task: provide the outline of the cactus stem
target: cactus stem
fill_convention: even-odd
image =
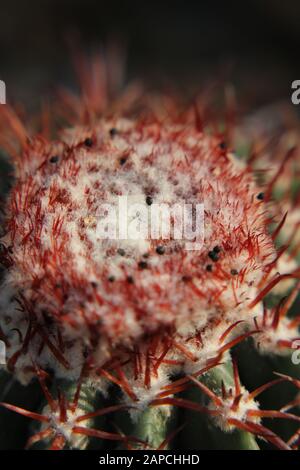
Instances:
[[[228,423],[239,429],[246,431],[263,438],[276,446],[279,450],[290,450],[289,445],[284,442],[281,438],[271,431],[260,424],[246,421],[242,422],[234,418],[230,418]]]

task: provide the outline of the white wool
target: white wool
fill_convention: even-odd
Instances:
[[[219,410],[219,414],[213,417],[213,418],[218,426],[223,430],[227,432],[231,432],[235,430],[236,426],[228,424],[228,419],[235,419],[243,423],[246,420],[256,423],[260,423],[260,418],[251,416],[251,418],[248,417],[247,414],[250,410],[259,410],[259,406],[258,402],[253,399],[249,396],[249,392],[241,385],[241,392],[242,396],[236,409],[232,409],[233,400],[232,396],[223,400],[222,406],[218,407],[211,403],[210,402],[209,408]]]

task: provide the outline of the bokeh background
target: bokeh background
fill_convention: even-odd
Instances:
[[[163,1],[45,0],[0,0],[0,79],[5,80],[9,97],[30,101],[39,99],[58,83],[72,84],[72,72],[68,41],[73,34],[80,35],[80,41],[86,49],[95,48],[112,40],[117,40],[127,48],[127,77],[140,77],[155,84],[164,84],[170,81],[181,87],[196,86],[220,76],[233,82],[245,100],[255,106],[281,99],[289,99],[291,81],[300,77],[300,1],[294,0],[197,1]]]

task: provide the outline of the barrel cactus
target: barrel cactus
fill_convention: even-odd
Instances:
[[[262,448],[297,449],[300,441],[299,393],[300,375],[297,367],[298,329],[297,302],[300,274],[298,263],[300,213],[298,185],[299,162],[297,121],[267,129],[263,118],[250,128],[246,121],[234,127],[229,113],[219,113],[227,117],[216,119],[200,99],[185,107],[170,96],[141,92],[137,85],[129,85],[123,92],[112,93],[110,80],[112,68],[97,60],[90,65],[82,63],[80,71],[82,90],[80,98],[65,90],[51,111],[44,111],[39,119],[21,118],[20,114],[6,106],[1,107],[2,149],[9,155],[14,168],[13,183],[5,202],[1,243],[2,282],[1,287],[0,338],[6,349],[6,363],[1,370],[0,448],[59,449],[258,449]],[[108,207],[116,208],[120,196],[146,206],[147,218],[154,207],[199,204],[204,208],[203,235],[197,249],[187,249],[190,239],[176,236],[175,231],[157,237],[103,236],[98,223],[106,217]],[[141,222],[139,213],[122,212],[117,225]],[[174,228],[176,217],[173,213],[168,226]]]

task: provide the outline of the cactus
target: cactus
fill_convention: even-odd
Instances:
[[[196,448],[257,450],[261,448],[297,449],[300,443],[299,390],[299,371],[290,358],[299,345],[297,306],[300,272],[298,264],[300,212],[297,176],[299,132],[295,126],[282,129],[274,144],[273,135],[261,119],[250,133],[246,123],[232,127],[231,119],[216,121],[198,99],[192,107],[185,107],[171,96],[142,93],[136,84],[117,92],[102,75],[112,76],[106,63],[94,62],[81,68],[82,93],[80,98],[64,90],[51,112],[44,113],[39,121],[41,130],[7,106],[1,108],[2,147],[10,156],[14,169],[14,182],[4,206],[3,234],[1,240],[2,283],[1,287],[0,338],[6,347],[6,364],[1,371],[0,447],[38,449],[175,449]],[[198,249],[190,250],[188,237],[131,237],[102,237],[98,222],[107,216],[107,207],[116,207],[119,196],[126,196],[146,206],[147,218],[155,205],[164,204],[175,206],[183,202],[204,204],[204,234]],[[122,213],[118,230],[124,221],[134,223],[135,217]],[[16,427],[19,431],[18,440],[13,438]],[[243,148],[242,156],[234,149]],[[172,228],[178,214],[171,219]]]

